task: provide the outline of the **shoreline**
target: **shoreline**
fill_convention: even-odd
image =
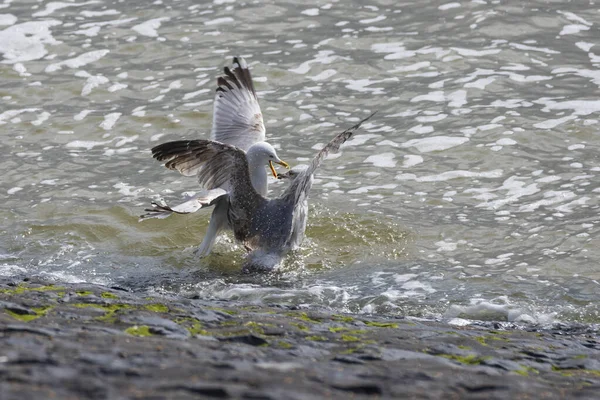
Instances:
[[[144,295],[86,283],[58,284],[36,279],[25,281],[0,276],[0,391],[6,399],[125,399],[176,398],[305,399],[332,398],[517,399],[521,398],[554,399],[572,398],[593,399],[600,393],[600,340],[596,332],[549,330],[530,331],[474,326],[461,327],[433,321],[416,321],[411,319],[334,313],[323,309],[249,304],[238,302]]]

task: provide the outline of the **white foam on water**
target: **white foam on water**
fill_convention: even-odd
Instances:
[[[386,19],[387,17],[384,15],[379,15],[379,16],[372,18],[365,19],[359,20],[359,23],[364,24],[370,24],[382,21]]]
[[[501,52],[501,49],[490,49],[478,50],[462,48],[454,47],[450,48],[461,56],[468,57],[480,57],[492,55],[497,54]]]
[[[172,82],[171,81],[167,88],[163,89],[160,90],[160,93],[167,93],[172,90],[181,88],[183,86],[180,80],[176,80]]]
[[[117,10],[113,9],[107,9],[109,10],[99,11],[90,11],[84,10],[86,11],[82,11],[79,13],[85,17],[91,18],[94,17],[112,15],[116,15],[121,14],[121,12]]]
[[[396,60],[406,58],[414,57],[416,54],[416,52],[411,50],[407,50],[402,42],[393,42],[389,43],[377,43],[371,45],[371,50],[377,53],[388,53],[384,58],[384,60]]]
[[[24,189],[21,187],[14,187],[7,190],[7,194],[11,195],[16,193]]]
[[[437,251],[440,252],[450,252],[455,251],[458,247],[458,243],[445,240],[443,241],[439,241],[435,243],[434,243],[437,247]]]
[[[600,86],[600,70],[594,69],[596,70],[591,70],[583,68],[560,67],[562,68],[558,68],[551,70],[552,74],[558,74],[556,75],[573,73],[577,75],[582,77],[591,79],[594,84]]]
[[[209,26],[218,25],[222,24],[235,22],[235,20],[233,18],[229,17],[221,17],[223,18],[218,18],[204,22],[205,25]]]
[[[38,111],[38,109],[36,108],[27,108],[23,109],[15,109],[4,111],[4,112],[0,114],[0,125],[6,124],[8,119],[8,121],[12,121],[14,118],[23,113],[32,113]]]
[[[446,95],[444,91],[434,91],[424,95],[420,95],[416,96],[410,100],[411,103],[416,102],[428,101],[437,102],[444,102],[448,101],[448,105],[451,107],[460,107],[467,103],[466,97],[468,93],[464,90],[458,90]]]
[[[426,134],[430,133],[434,131],[434,127],[429,125],[424,125],[420,124],[415,126],[408,129],[408,132],[413,132],[417,134]]]
[[[431,66],[431,62],[427,61],[421,61],[423,62],[418,62],[410,65],[398,67],[393,70],[389,71],[390,73],[413,72],[423,68],[427,68]]]
[[[115,137],[114,140],[116,140],[115,146],[118,147],[120,147],[128,143],[132,143],[133,142],[139,138],[139,135],[134,135],[129,137],[121,136]]]
[[[193,108],[201,106],[212,103],[213,101],[213,99],[206,99],[208,100],[203,100],[198,102],[192,103],[184,103],[183,106],[191,108]]]
[[[17,17],[11,14],[0,14],[0,26],[6,26],[15,24],[17,21],[18,20]]]
[[[494,143],[497,145],[506,146],[516,145],[518,143],[514,140],[509,138],[503,138],[498,140]]]
[[[119,193],[127,197],[138,197],[140,193],[146,190],[145,188],[136,188],[123,182],[120,182],[112,186],[116,189],[118,189],[118,193]]]
[[[367,193],[374,190],[384,189],[389,190],[395,189],[398,186],[395,184],[384,184],[386,185],[381,185],[365,186],[355,189],[348,191],[349,194],[358,194]]]
[[[453,318],[446,322],[450,325],[461,327],[467,326],[472,324],[472,321],[466,319],[460,318]]]
[[[541,111],[549,112],[547,111],[562,110],[573,110],[573,115],[578,116],[586,116],[591,114],[600,112],[600,100],[571,100],[562,102],[558,102],[551,100],[540,100],[539,102],[545,105],[544,109]]]
[[[556,12],[558,13],[565,16],[568,20],[589,26],[593,24],[581,17],[571,12],[559,11]]]
[[[320,81],[327,80],[336,74],[337,74],[337,71],[332,69],[327,69],[314,76],[310,76],[307,78],[311,79],[315,81]]]
[[[85,96],[89,95],[92,91],[94,89],[104,84],[109,83],[109,79],[104,76],[100,75],[92,76],[88,74],[86,75],[88,75],[85,83],[82,88],[81,95]]]
[[[39,126],[45,122],[47,120],[48,120],[51,115],[49,112],[43,111],[43,112],[39,114],[36,120],[32,121],[31,120],[31,124],[35,126]]]
[[[27,69],[26,68],[23,64],[19,63],[15,63],[13,66],[13,68],[20,76],[24,77],[31,76],[31,74],[29,73],[27,73]]]
[[[316,63],[325,65],[330,64],[339,59],[344,59],[344,57],[338,56],[334,54],[334,51],[330,50],[321,50],[315,55],[314,59],[303,62],[297,67],[288,70],[291,72],[299,74],[305,74],[310,71],[311,65]]]
[[[437,122],[447,118],[448,115],[443,113],[436,113],[434,114],[425,115],[421,116],[418,116],[415,118],[417,121],[422,123]]]
[[[487,200],[482,203],[476,205],[476,206],[490,210],[495,210],[505,205],[517,202],[523,197],[532,195],[538,193],[541,189],[539,188],[537,183],[529,183],[519,180],[524,178],[517,176],[511,176],[505,180],[499,188],[491,189],[488,191],[491,192],[506,191],[506,197],[490,201]],[[467,193],[477,190],[472,189],[468,189],[464,191]],[[521,211],[526,211],[525,206],[521,206]]]
[[[559,35],[563,36],[564,35],[578,34],[582,31],[586,31],[590,29],[590,27],[585,25],[577,24],[568,24],[570,25],[565,25],[560,32]]]
[[[27,273],[27,269],[16,265],[10,264],[6,264],[2,263],[4,264],[0,264],[0,276],[4,276],[8,277]]]
[[[429,137],[410,140],[401,144],[400,146],[405,148],[408,147],[413,147],[422,153],[426,153],[436,151],[441,151],[449,149],[463,144],[469,141],[469,138],[463,137],[437,136]]]
[[[73,117],[74,120],[79,121],[83,120],[88,114],[94,111],[95,110],[83,110],[81,111]]]
[[[79,68],[90,63],[96,62],[111,51],[106,49],[104,50],[97,50],[84,53],[74,58],[66,60],[61,62],[48,65],[45,69],[45,72],[54,72],[60,70],[63,66],[74,69]]]
[[[393,153],[383,153],[379,154],[372,155],[366,158],[363,162],[368,163],[372,163],[375,167],[388,168],[392,168],[396,166],[396,161],[394,160],[395,156]]]
[[[102,27],[98,26],[94,26],[86,29],[82,29],[78,30],[72,32],[73,34],[82,35],[90,37],[94,37],[98,35]]]
[[[532,212],[536,210],[542,206],[546,207],[561,203],[567,200],[570,200],[576,197],[576,194],[572,192],[567,190],[561,191],[554,191],[550,190],[543,193],[543,199],[528,204],[524,204],[519,207],[519,212]],[[576,203],[572,205],[578,205]],[[569,211],[571,209],[568,207]]]
[[[110,113],[104,116],[104,120],[100,123],[99,127],[100,127],[105,130],[111,130],[114,126],[119,118],[121,117],[122,113],[114,112],[116,113]]]
[[[505,296],[502,296],[491,300],[487,300],[480,298],[471,298],[468,305],[451,305],[444,314],[444,317],[454,320],[458,318],[462,320],[477,320],[519,322],[534,323],[544,324],[556,321],[557,313],[541,313],[526,309],[512,302]]]
[[[386,297],[391,301],[399,300],[400,299],[413,298],[420,299],[425,298],[430,295],[437,292],[429,283],[420,281],[415,279],[417,276],[413,277],[412,274],[394,274],[394,280],[396,280],[396,284],[390,286],[379,295]]]
[[[68,148],[75,149],[83,149],[90,150],[95,147],[111,143],[113,141],[92,141],[76,140],[66,144],[67,149]]]
[[[438,9],[443,11],[455,8],[457,8],[461,7],[461,4],[457,2],[450,2],[452,3],[448,3],[438,6]]]
[[[463,178],[496,178],[501,177],[503,172],[501,169],[483,172],[477,172],[462,170],[448,171],[435,175],[428,175],[419,177],[414,174],[399,174],[394,178],[401,181],[408,181],[410,180],[418,182],[439,182]]]
[[[568,116],[564,117],[555,119],[549,119],[545,121],[533,124],[534,128],[544,129],[549,130],[547,129],[552,129],[564,123],[577,118],[576,116]]]
[[[90,1],[82,3],[75,3],[55,2],[51,2],[47,3],[45,9],[41,11],[36,12],[31,15],[34,17],[44,17],[49,15],[53,13],[58,10],[69,7],[79,7],[87,5],[102,3],[99,1],[93,0],[95,1]]]
[[[556,207],[555,210],[560,212],[563,213],[572,213],[577,206],[581,206],[586,205],[588,201],[592,200],[591,198],[586,196],[583,196],[570,202]]]
[[[202,89],[197,91],[186,93],[184,94],[183,98],[184,102],[186,100],[188,100],[197,96],[206,93],[208,93],[212,90],[206,89]]]
[[[368,141],[372,139],[379,138],[381,137],[381,135],[375,134],[363,134],[359,135],[353,136],[353,138],[345,142],[342,148],[347,147],[356,146],[360,146],[364,144]],[[324,143],[320,143],[318,148],[317,148],[313,146],[313,149],[317,150],[321,150],[325,145]]]
[[[483,264],[489,265],[493,265],[504,264],[511,259],[509,258],[515,254],[513,253],[507,253],[499,255],[495,258],[486,259]]]
[[[391,81],[396,82],[399,80],[395,78],[388,78],[380,80],[376,80],[364,79],[355,80],[349,79],[343,82],[347,83],[346,88],[357,91],[362,92],[367,92],[376,95],[385,94],[385,89],[381,87],[368,87],[371,85],[384,82]]]
[[[591,48],[596,44],[588,42],[582,42],[584,41],[575,43],[576,46],[580,49],[586,52],[588,52],[592,49]]]
[[[416,155],[404,155],[404,160],[402,166],[404,168],[409,168],[416,165],[423,163],[424,160],[422,156]]]
[[[59,20],[51,20],[31,21],[10,26],[0,32],[0,52],[4,58],[3,63],[13,63],[37,60],[47,55],[45,44],[54,45],[62,43],[53,38],[51,33],[50,28],[62,24]]]
[[[143,36],[152,37],[158,37],[158,33],[157,31],[160,27],[162,23],[170,20],[170,17],[161,17],[159,18],[155,18],[133,26],[131,29]]]
[[[82,24],[79,26],[85,30],[86,30],[90,28],[94,28],[108,26],[116,26],[120,25],[127,24],[138,19],[139,18],[132,17],[134,18],[130,18],[115,20],[107,21],[95,22],[91,22]]]
[[[116,83],[108,87],[107,91],[110,92],[115,92],[126,88],[129,86],[126,84],[120,83]]]
[[[558,181],[562,180],[560,176],[552,175],[550,176],[548,176],[537,179],[536,182],[543,183],[549,183]]]
[[[541,52],[547,54],[560,54],[560,52],[558,51],[547,48],[543,48],[522,44],[512,42],[508,45],[516,49],[528,51],[532,51]]]
[[[319,9],[317,8],[309,8],[311,9],[306,9],[302,11],[301,10],[301,14],[303,14],[309,16],[315,16],[319,15]]]
[[[464,86],[466,88],[474,88],[482,90],[484,90],[486,86],[487,86],[492,83],[496,80],[496,77],[490,76],[491,77],[482,78],[477,80],[473,82],[466,83]]]

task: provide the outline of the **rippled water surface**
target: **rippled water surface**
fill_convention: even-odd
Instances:
[[[439,318],[493,319],[544,323],[555,321],[600,323],[599,174],[600,60],[599,9],[595,1],[370,1],[315,2],[311,7],[297,2],[169,1],[0,1],[0,128],[2,133],[0,273],[4,275],[43,275],[59,280],[99,282],[137,290],[274,303],[316,304],[344,311],[400,314]],[[269,137],[283,159],[293,164],[306,163],[333,135],[376,109],[380,113],[348,143],[341,155],[325,162],[313,187],[305,248],[289,257],[278,274],[246,277],[239,272],[243,253],[228,237],[220,241],[213,256],[199,261],[192,253],[208,225],[209,212],[139,222],[137,217],[153,199],[174,203],[198,188],[195,181],[165,169],[151,158],[149,148],[163,141],[209,136],[216,77],[234,55],[243,55],[252,67]],[[283,187],[274,183],[273,194]]]

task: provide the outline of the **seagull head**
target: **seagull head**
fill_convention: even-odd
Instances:
[[[248,159],[250,163],[257,163],[259,164],[268,163],[269,166],[274,177],[277,178],[278,176],[273,164],[275,163],[283,166],[289,170],[289,165],[278,157],[275,149],[269,143],[265,142],[258,142],[251,146],[248,150],[246,154]]]

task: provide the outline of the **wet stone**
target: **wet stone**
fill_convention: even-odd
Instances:
[[[0,309],[4,309],[7,311],[14,313],[18,315],[36,315],[36,312],[28,308],[14,303],[6,302],[0,302]]]
[[[491,367],[498,368],[508,371],[512,371],[523,370],[523,366],[513,361],[494,358],[486,359],[488,358],[483,358],[480,364]]]
[[[341,363],[352,364],[363,364],[366,362],[360,359],[361,358],[351,356],[343,355],[338,355],[333,358],[333,360]]]
[[[125,322],[136,325],[148,326],[150,334],[156,335],[160,335],[171,338],[186,338],[190,336],[190,332],[178,324],[168,319],[158,317],[140,316],[134,316],[121,319]]]
[[[233,342],[246,344],[254,346],[259,346],[263,345],[268,344],[267,340],[253,334],[246,335],[238,335],[222,337],[219,337],[218,340],[226,342]]]
[[[68,302],[55,301],[50,311],[27,322],[18,321],[6,308],[0,310],[0,389],[4,399],[13,400],[28,398],[93,399],[233,398],[280,399],[414,398],[427,399],[450,398],[485,399],[531,398],[558,399],[569,398],[596,399],[600,385],[600,350],[595,348],[597,342],[586,329],[576,333],[513,330],[505,324],[501,333],[490,331],[492,324],[456,329],[435,321],[395,325],[400,319],[371,319],[367,316],[333,315],[322,309],[256,306],[233,302],[158,298],[112,290],[96,285],[64,284],[64,291],[72,297]],[[34,290],[0,291],[0,302],[16,309],[33,310],[48,306],[48,296]],[[0,276],[0,290],[9,288]]]
[[[352,392],[353,394],[362,395],[382,395],[383,391],[380,385],[376,383],[370,382],[349,382],[347,383],[342,383],[331,385],[335,388],[343,391]]]

